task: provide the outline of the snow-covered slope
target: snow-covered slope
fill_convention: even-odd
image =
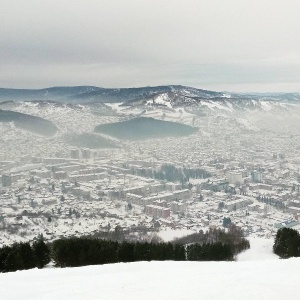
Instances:
[[[21,298],[28,299],[100,299],[146,299],[226,299],[279,299],[292,298],[297,299],[297,287],[300,276],[298,270],[300,266],[300,257],[287,260],[280,260],[272,251],[273,239],[250,238],[251,248],[238,256],[238,262],[146,262],[128,263],[60,269],[48,268],[41,270],[37,269],[12,273],[0,274],[0,294],[3,299],[17,299]]]
[[[79,299],[141,299],[145,300],[162,299],[185,299],[189,300],[196,299],[262,299],[267,300],[298,299],[298,284],[300,280],[300,259],[293,258],[288,260],[277,260],[246,262],[144,262],[83,267],[79,268],[32,270],[13,273],[0,274],[0,291],[1,299],[70,299],[74,300]]]
[[[274,239],[254,238],[249,237],[251,238],[246,238],[250,241],[251,248],[246,251],[239,254],[237,258],[238,261],[251,261],[270,260],[277,260],[280,258],[275,254],[273,252]]]
[[[241,112],[249,112],[256,111],[269,112],[286,111],[293,108],[298,105],[294,103],[281,102],[256,99],[249,99],[229,98],[225,97],[210,98],[188,97],[182,94],[170,93],[164,93],[155,95],[148,99],[132,101],[123,105],[138,106],[144,105],[149,106],[165,106],[170,108],[183,107],[187,107],[187,109],[191,111],[195,111],[199,110],[203,112],[211,112],[209,113],[218,112],[228,113]]]

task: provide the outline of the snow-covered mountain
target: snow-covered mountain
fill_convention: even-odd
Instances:
[[[218,114],[229,114],[253,112],[266,112],[275,113],[292,112],[296,109],[300,108],[300,102],[279,101],[262,99],[257,98],[253,99],[249,98],[239,98],[236,96],[225,94],[221,96],[208,98],[191,96],[188,96],[181,93],[171,92],[164,93],[160,93],[147,98],[135,100],[123,103],[123,106],[146,108],[158,108],[175,109],[180,107],[184,107],[186,111],[197,115]]]
[[[300,114],[300,94],[237,94],[216,92],[181,86],[170,85],[170,86],[147,87],[123,89],[107,89],[88,86],[51,88],[40,90],[16,90],[0,89],[0,109],[18,111],[26,114],[31,112],[35,115],[48,118],[49,113],[62,114],[65,110],[88,111],[96,116],[139,116],[164,118],[175,117],[179,114],[179,118],[188,117],[187,124],[193,124],[193,118],[213,115],[239,119],[246,119],[251,122],[259,120],[277,120],[281,118],[285,120],[292,119],[298,122]],[[152,115],[155,112],[162,116]]]
[[[42,89],[0,89],[0,101],[35,101],[37,100],[58,101],[66,103],[73,102],[124,102],[151,97],[154,95],[171,92],[193,97],[202,97],[206,98],[221,97],[223,93],[216,92],[193,88],[180,86],[172,86],[141,87],[137,88],[103,88],[92,86],[61,87],[54,87]]]
[[[42,89],[10,89],[0,88],[0,101],[56,101],[66,103],[99,103],[118,102],[129,103],[133,105],[144,103],[163,104],[168,103],[173,106],[184,105],[191,105],[199,103],[205,100],[209,100],[219,102],[226,100],[239,101],[246,101],[257,100],[287,102],[296,102],[300,101],[300,94],[295,93],[279,94],[242,94],[210,91],[196,88],[178,85],[168,85],[164,86],[129,88],[104,88],[92,86],[58,87],[54,87]]]
[[[223,93],[216,92],[181,86],[170,85],[170,86],[141,87],[135,88],[103,88],[92,86],[61,87],[54,87],[42,89],[8,89],[0,88],[0,101],[34,101],[38,100],[57,101],[66,103],[73,102],[125,102],[134,100],[143,99],[159,94],[171,92],[184,95],[188,97],[203,97],[208,99],[215,97],[222,97]]]
[[[33,101],[37,100],[58,101],[63,101],[63,99],[66,99],[78,96],[78,95],[92,92],[98,90],[102,89],[97,87],[91,86],[77,86],[75,87],[53,87],[42,89],[16,89],[0,88],[0,101]]]

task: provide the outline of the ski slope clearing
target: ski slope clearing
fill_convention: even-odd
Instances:
[[[274,239],[254,238],[249,237],[251,238],[247,238],[249,241],[251,246],[250,249],[246,250],[247,251],[241,253],[237,256],[237,260],[240,261],[247,261],[266,260],[270,260],[279,259],[279,257],[275,254],[273,252]]]
[[[243,262],[144,262],[102,265],[77,268],[32,270],[12,273],[0,274],[0,291],[1,299],[119,299],[141,299],[145,300],[162,299],[186,299],[190,300],[197,299],[265,299],[297,299],[297,290],[300,279],[300,259],[293,258],[288,260],[274,260]]]

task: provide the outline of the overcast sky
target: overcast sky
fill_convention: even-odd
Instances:
[[[131,87],[151,85],[178,84],[214,90],[241,91],[300,91],[300,4],[298,0],[143,0],[0,0],[0,87],[33,88],[68,85],[93,85],[105,87]]]

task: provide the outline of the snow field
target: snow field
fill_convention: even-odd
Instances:
[[[297,290],[300,277],[300,259],[293,258],[288,260],[272,260],[248,262],[146,262],[115,264],[77,268],[33,270],[4,274],[0,274],[0,291],[1,299],[84,299],[141,299],[145,300],[162,299],[186,299],[190,300],[197,299],[256,299],[275,300],[292,298],[297,299]]]
[[[275,260],[280,258],[277,255],[273,253],[273,249],[274,239],[253,238],[249,237],[251,238],[246,238],[249,240],[250,244],[250,249],[246,250],[246,251],[239,254],[237,258],[238,261],[249,261],[270,260]]]
[[[128,299],[132,300],[139,299],[147,300],[158,299],[244,299],[270,299],[274,300],[292,297],[297,300],[297,289],[300,278],[300,258],[294,258],[287,260],[278,260],[277,256],[272,253],[273,239],[268,240],[260,238],[250,238],[251,248],[238,256],[238,262],[174,262],[170,261],[162,262],[146,262],[124,263],[61,269],[51,268],[40,270],[36,269],[12,273],[0,274],[0,291],[1,299],[61,299]],[[163,237],[169,241],[173,235],[180,236],[185,232],[170,232],[166,231]]]

